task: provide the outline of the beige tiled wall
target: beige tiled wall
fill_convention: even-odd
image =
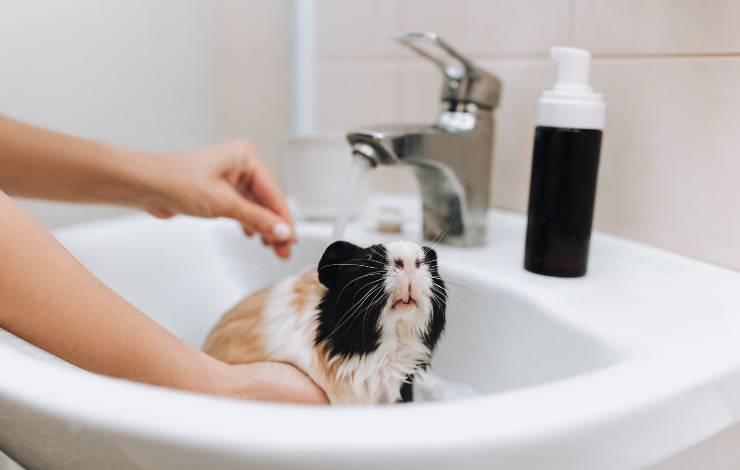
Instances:
[[[319,122],[321,130],[342,132],[356,125],[401,121],[426,121],[435,117],[440,81],[435,69],[405,51],[387,37],[396,32],[411,30],[434,30],[502,79],[504,88],[497,119],[492,205],[521,212],[526,208],[533,132],[538,96],[554,80],[554,69],[547,56],[551,45],[572,45],[594,52],[593,85],[607,96],[608,112],[597,199],[596,222],[599,229],[734,268],[740,268],[740,140],[740,2],[732,0],[526,0],[514,2],[506,0],[364,0],[360,1],[318,0]],[[409,173],[397,170],[376,174],[374,184],[400,193],[415,190]]]

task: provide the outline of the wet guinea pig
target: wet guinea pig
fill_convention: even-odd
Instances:
[[[436,253],[433,249],[405,241],[374,245],[366,248],[338,240],[327,248],[316,270],[282,280],[248,297],[224,315],[207,338],[204,349],[209,354],[228,363],[244,363],[267,360],[291,363],[305,372],[325,391],[332,404],[377,404],[412,400],[412,383],[415,375],[429,365],[432,353],[445,325],[446,294],[445,285],[438,273]]]

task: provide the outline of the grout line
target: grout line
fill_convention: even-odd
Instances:
[[[382,55],[374,56],[366,55],[364,56],[326,56],[317,58],[319,65],[339,66],[343,65],[350,66],[362,65],[369,66],[403,67],[428,63],[422,59],[413,56],[397,55]],[[639,59],[683,59],[740,58],[740,51],[738,52],[712,52],[706,53],[692,52],[660,53],[593,53],[593,58],[597,60],[602,59],[616,59],[620,60]],[[540,54],[470,54],[471,59],[476,62],[500,61],[505,62],[527,62],[549,60],[549,55],[544,52]]]
[[[406,64],[411,63],[430,63],[425,59],[410,55],[389,55],[369,55],[347,56],[324,56],[317,59],[320,63],[328,65],[355,64],[361,62],[368,64],[377,64],[386,65],[394,63]],[[535,54],[467,54],[471,59],[475,61],[504,60],[528,60],[532,59],[537,60],[546,59],[550,56],[544,52]]]
[[[686,52],[664,53],[598,53],[594,54],[594,58],[617,59],[663,59],[686,58],[729,58],[740,57],[740,51],[736,52]]]

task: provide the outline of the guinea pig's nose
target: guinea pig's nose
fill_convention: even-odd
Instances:
[[[395,267],[400,271],[404,272],[411,275],[416,272],[420,265],[419,261],[417,261],[406,259],[406,260],[399,258],[395,258],[394,263]]]

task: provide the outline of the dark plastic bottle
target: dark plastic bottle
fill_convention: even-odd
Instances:
[[[524,265],[526,270],[540,274],[563,277],[577,277],[586,274],[592,224],[602,132],[596,129],[575,129],[538,126],[535,133],[530,189]]]

